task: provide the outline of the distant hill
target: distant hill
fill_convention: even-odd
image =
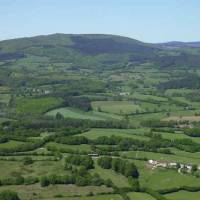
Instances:
[[[136,40],[125,37],[117,36],[113,35],[95,34],[51,34],[53,35],[40,36],[15,39],[8,40],[2,41],[0,43],[1,50],[6,51],[25,51],[32,47],[51,48],[59,47],[72,48],[81,52],[82,53],[89,54],[114,53],[124,53],[134,51],[148,52],[157,49],[149,44],[144,43]]]
[[[195,48],[200,48],[200,42],[185,42],[174,41],[170,42],[157,44],[157,46],[165,47],[168,48],[166,47],[171,48],[169,47],[174,48],[180,48],[189,47],[193,48],[197,47]]]
[[[199,56],[200,52],[200,43],[190,43],[174,42],[159,44],[150,44],[129,38],[120,36],[100,34],[51,34],[53,35],[39,36],[27,38],[23,38],[1,41],[0,44],[0,61],[7,65],[12,65],[14,61],[32,57],[32,63],[35,59],[44,64],[61,63],[68,63],[73,69],[82,68],[96,68],[100,69],[111,68],[119,68],[124,66],[128,66],[132,67],[138,65],[146,63],[151,63],[156,66],[161,67],[179,67],[183,66],[192,67],[200,66],[200,60]]]

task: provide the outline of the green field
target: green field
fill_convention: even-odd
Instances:
[[[105,129],[101,128],[103,129],[92,129],[89,131],[82,134],[80,134],[90,139],[95,139],[102,136],[107,136],[109,137],[113,135],[122,137],[126,137],[135,139],[144,140],[149,140],[149,138],[142,135],[141,131],[139,128],[137,132],[137,129]],[[144,131],[148,131],[145,129],[141,130]]]
[[[4,122],[11,121],[11,119],[5,118],[1,118],[0,116],[0,124]]]
[[[104,193],[108,193],[112,191],[110,188],[106,188],[105,186],[98,187],[94,186],[80,187],[72,185],[67,185],[69,186],[63,185],[52,185],[48,187],[44,188],[40,187],[39,183],[34,185],[21,186],[5,186],[0,188],[0,191],[6,190],[10,190],[18,192],[19,196],[23,199],[28,200],[32,200],[32,199],[34,195],[34,199],[39,200],[43,199],[47,200],[62,199],[66,199],[85,200],[96,199],[96,197],[85,197],[91,192],[93,192],[93,194]],[[97,199],[101,200],[102,199],[110,200],[110,198],[115,200],[121,200],[120,196],[116,195],[99,195],[98,197],[97,195]],[[56,198],[57,195],[61,195],[61,198]],[[74,196],[80,196],[80,195],[84,197],[71,197]]]
[[[44,175],[45,174],[51,174],[56,172],[62,174],[66,174],[66,172],[64,170],[64,166],[62,162],[52,161],[37,161],[35,162],[31,165],[24,166],[22,162],[20,161],[0,161],[0,169],[2,173],[0,174],[0,178],[4,178],[13,177],[15,173],[23,176],[25,177],[32,176],[40,177]]]
[[[65,108],[61,108],[53,110],[50,111],[46,113],[46,115],[51,116],[56,116],[57,113],[61,113],[65,118],[85,119],[94,120],[102,120],[115,119],[119,120],[123,118],[122,117],[118,115],[105,113],[101,112],[93,111],[85,112],[78,109],[67,107]]]
[[[142,186],[150,188],[155,190],[164,189],[168,189],[181,186],[189,185],[192,187],[199,186],[199,178],[197,178],[193,176],[185,174],[186,175],[177,173],[177,171],[164,169],[159,169],[153,170],[149,169],[144,166],[142,167],[144,168],[140,168],[140,183]]]
[[[149,101],[154,100],[155,101],[162,102],[166,102],[168,99],[167,98],[153,95],[149,95],[145,94],[147,95],[138,92],[134,92],[132,95],[135,99]]]
[[[165,195],[166,198],[170,200],[189,200],[187,199],[195,200],[199,200],[200,194],[200,192],[190,192],[184,191],[180,191],[178,192],[177,192]]]
[[[192,158],[199,159],[200,157],[200,152],[198,152],[192,153],[183,151],[173,148],[171,148],[171,150],[175,155],[183,157]]]
[[[122,152],[121,155],[125,155],[129,158],[146,158],[150,160],[150,159],[157,160],[161,160],[166,161],[177,162],[178,161],[182,163],[189,163],[200,164],[200,162],[199,153],[196,153],[196,156],[192,156],[191,153],[183,152],[185,151],[175,150],[173,148],[172,152],[176,153],[174,154],[166,154],[150,152],[138,151],[134,151]]]
[[[188,136],[188,135],[183,134],[179,133],[171,133],[163,132],[165,133],[161,133],[162,137],[166,139],[174,140],[177,139],[190,139],[194,141],[195,142],[200,143],[200,138],[196,137],[198,138]]]
[[[73,145],[61,144],[53,142],[51,142],[47,144],[46,147],[54,147],[58,149],[58,150],[60,149],[67,150],[71,150],[78,151],[76,150],[90,152],[91,150],[91,146],[86,144],[78,145]]]
[[[10,94],[1,94],[0,92],[0,102],[8,104],[11,96]]]
[[[21,114],[21,115],[26,113],[27,114],[41,114],[52,108],[53,108],[61,104],[62,103],[62,99],[58,98],[49,97],[45,97],[43,98],[33,98],[35,99],[29,98],[31,99],[25,98],[21,98],[17,99],[16,106],[16,110],[17,114]]]
[[[155,198],[154,198],[148,194],[144,193],[136,192],[130,192],[132,193],[128,193],[128,195],[130,199],[131,200],[155,200]]]
[[[123,198],[119,195],[96,195],[98,196],[88,197],[79,197],[69,198],[69,200],[122,200]]]
[[[5,149],[14,148],[19,146],[25,143],[23,142],[17,141],[11,140],[8,142],[0,144],[0,149]]]
[[[103,169],[100,167],[95,163],[95,169],[91,171],[93,172],[91,173],[97,173],[104,179],[111,179],[114,184],[118,187],[120,188],[125,187],[130,187],[129,182],[128,184],[128,179],[122,175],[117,173],[112,170],[108,169]]]
[[[137,105],[133,103],[135,102],[123,101],[94,101],[96,102],[92,102],[92,105],[93,109],[97,111],[100,110],[104,112],[112,113],[117,114],[128,114],[135,113],[135,112],[140,110],[141,108]]]
[[[148,120],[159,120],[166,117],[166,112],[160,112],[156,113],[152,113],[140,114],[132,116],[129,117],[130,123],[134,125],[135,126],[139,126],[141,122]]]

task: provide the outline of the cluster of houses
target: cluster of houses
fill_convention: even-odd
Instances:
[[[193,165],[191,164],[185,164],[173,162],[165,161],[149,160],[148,161],[148,166],[149,166],[153,169],[155,169],[159,167],[164,168],[177,169],[179,173],[180,172],[183,170],[184,170],[189,173],[191,173],[192,169],[193,169]],[[198,165],[197,168],[197,170],[200,170],[200,165]]]
[[[34,93],[45,94],[49,94],[50,92],[50,90],[44,89],[33,88],[32,91]]]
[[[122,96],[129,96],[131,94],[128,92],[120,92],[119,95]]]

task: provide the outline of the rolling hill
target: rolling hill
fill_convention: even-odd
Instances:
[[[12,66],[17,61],[34,57],[44,60],[44,64],[61,63],[68,63],[73,68],[95,68],[104,67],[108,68],[113,66],[118,68],[125,65],[133,66],[145,63],[151,63],[157,66],[166,67],[181,67],[181,65],[185,65],[194,67],[200,64],[200,59],[196,56],[200,54],[199,43],[182,43],[176,42],[161,44],[150,44],[141,42],[130,38],[112,35],[94,34],[54,34],[50,35],[16,39],[1,41],[0,44],[0,60],[3,66]]]

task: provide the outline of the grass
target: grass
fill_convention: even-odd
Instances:
[[[126,194],[129,196],[130,200],[155,200],[155,198],[154,198],[148,194],[139,192],[133,192]]]
[[[96,161],[95,164],[95,169],[91,170],[92,173],[97,173],[102,177],[100,178],[107,179],[111,179],[111,180],[116,186],[120,188],[125,187],[130,187],[129,182],[128,184],[128,179],[124,176],[120,174],[119,174],[114,171],[110,169],[104,169],[97,165]]]
[[[146,162],[138,161],[134,161],[134,162],[139,168],[140,176],[139,180],[142,187],[147,187],[155,190],[164,189],[168,189],[181,186],[185,186],[187,185],[192,187],[194,186],[195,187],[200,186],[199,178],[186,174],[181,174],[176,171],[177,170],[163,169],[156,169],[152,170],[148,168],[147,169]]]
[[[173,162],[188,163],[199,164],[200,162],[200,158],[198,157],[190,157],[190,153],[188,156],[184,156],[184,152],[182,150],[182,156],[179,150],[176,151],[179,152],[179,154],[175,155],[170,154],[166,154],[150,152],[138,151],[134,151],[122,152],[121,155],[125,155],[129,158],[144,158],[144,157],[148,159],[161,160],[171,161]],[[174,151],[175,154],[177,152],[175,151]],[[198,153],[197,156],[199,155]]]
[[[140,114],[132,116],[129,118],[131,124],[139,126],[142,121],[151,120],[155,119],[158,120],[162,119],[162,118],[166,117],[166,112],[160,112],[158,113],[154,113]]]
[[[170,110],[168,111],[174,111],[178,110],[183,109],[183,108],[174,104],[170,104],[169,102],[162,102],[161,104],[148,102],[149,101],[143,101],[145,102],[141,102],[139,103],[141,108],[144,110],[142,111],[158,112]]]
[[[30,114],[28,115],[35,114],[41,114],[52,108],[53,108],[61,104],[62,103],[62,99],[58,98],[50,97],[45,97],[41,98],[18,98],[16,104],[16,113],[19,114]]]
[[[192,92],[196,92],[194,91],[198,92],[198,90],[192,89],[180,88],[178,89],[168,89],[165,91],[165,95],[170,96],[181,95],[190,94]]]
[[[5,118],[1,118],[0,116],[0,124],[7,121],[13,121],[11,119]]]
[[[0,179],[4,179],[10,177],[11,177],[13,172],[17,172],[20,171],[20,163],[18,162],[0,161]]]
[[[123,198],[119,195],[97,195],[99,196],[85,197],[80,197],[68,198],[68,200],[123,200]]]
[[[0,156],[0,160],[4,160],[2,159],[6,160],[6,159],[12,163],[16,161],[16,162],[18,161],[22,162],[25,157],[27,157],[27,155],[18,155],[16,156]],[[54,156],[44,155],[36,155],[38,156],[34,155],[30,155],[33,161],[48,161],[50,159],[54,160],[52,159],[56,158]]]
[[[160,102],[166,102],[168,99],[167,98],[153,95],[147,95],[135,92],[135,93],[132,94],[133,97],[139,100],[146,100],[144,101],[152,100]]]
[[[190,200],[188,199],[193,200],[199,200],[200,194],[200,192],[192,192],[184,191],[180,191],[178,192],[177,192],[165,195],[166,198],[170,200]]]
[[[5,178],[12,177],[14,172],[22,175],[25,177],[31,176],[38,177],[43,176],[44,174],[48,175],[49,174],[53,174],[57,173],[62,174],[66,174],[66,171],[64,171],[64,163],[61,162],[63,161],[37,161],[30,165],[28,165],[24,166],[21,161],[0,161],[0,172],[1,170],[0,178]]]
[[[187,135],[180,133],[171,133],[163,132],[165,133],[161,133],[161,134],[163,138],[172,140],[177,139],[190,139],[194,141],[195,142],[200,143],[200,138],[196,137],[195,139],[195,137],[191,137]]]
[[[93,109],[97,111],[99,109],[101,109],[101,111],[110,113],[119,114],[128,114],[135,113],[136,111],[141,109],[140,106],[137,105],[130,101],[95,101],[91,103],[93,104],[92,105]]]
[[[174,109],[171,105],[171,108],[170,105],[169,105],[165,108],[168,108],[167,110],[165,109],[165,111],[161,111],[152,113],[148,113],[135,115],[129,117],[130,123],[135,126],[139,126],[141,123],[142,122],[148,120],[165,120],[169,121],[169,120],[172,116],[172,119],[174,118],[173,116],[175,116],[175,120],[176,120],[180,117],[178,116],[183,116],[185,115],[190,116],[188,115],[192,116],[197,117],[193,115],[198,111],[196,110],[181,110],[176,107]],[[167,113],[169,109],[170,106],[171,112],[170,111],[171,117],[167,117]],[[149,111],[153,111],[154,110],[153,106],[148,106],[152,108],[149,109]],[[156,108],[157,108],[156,104],[154,104]],[[149,103],[144,103],[147,104]]]
[[[95,139],[102,136],[108,136],[108,137],[113,135],[122,137],[126,137],[135,139],[144,140],[149,140],[149,138],[142,135],[142,131],[147,131],[147,129],[138,130],[137,132],[137,129],[106,129],[100,128],[102,129],[94,128],[96,129],[91,129],[90,131],[82,133],[81,135],[86,137],[90,139]]]
[[[10,149],[15,148],[25,143],[23,142],[11,140],[5,143],[1,143],[0,145],[0,149]]]
[[[0,86],[0,92],[5,93],[10,92],[10,88],[7,86]]]
[[[0,187],[0,191],[6,190],[10,190],[18,192],[19,196],[22,200],[33,200],[31,199],[38,200],[44,199],[46,200],[61,199],[84,200],[89,199],[94,200],[92,199],[107,200],[111,200],[109,199],[117,200],[121,200],[120,196],[116,195],[101,195],[93,197],[85,197],[87,195],[91,192],[94,194],[104,193],[108,193],[112,191],[112,189],[104,186],[98,186],[100,187],[95,186],[91,186],[81,187],[73,185],[51,185],[47,187],[43,187],[42,189],[39,184],[36,184],[32,185],[28,185],[10,186],[6,186]],[[56,195],[61,195],[64,197],[62,198],[55,198]],[[71,196],[76,196],[80,195],[84,197],[70,197]]]
[[[39,177],[44,175],[57,174],[64,175],[68,172],[64,171],[64,163],[61,161],[36,161],[38,162],[34,162],[32,165],[26,166],[22,166],[21,169],[24,173],[24,176],[34,176]]]
[[[54,147],[58,149],[61,149],[70,150],[68,149],[73,150],[86,151],[90,152],[91,150],[91,146],[86,144],[77,145],[73,145],[61,144],[53,142],[51,142],[47,144],[46,147]]]
[[[29,137],[27,138],[30,140],[34,140],[43,139],[51,135],[54,135],[55,133],[56,132],[51,132],[45,131],[47,132],[43,132],[39,135],[41,136]]]
[[[171,151],[178,156],[185,157],[188,159],[189,158],[191,158],[200,159],[200,152],[198,152],[192,153],[179,150],[175,148],[171,148]]]
[[[164,120],[169,121],[186,121],[195,122],[199,122],[200,120],[200,116],[194,116],[196,115],[192,116],[172,116],[164,119]]]
[[[46,115],[51,116],[56,116],[56,115],[58,112],[62,114],[65,118],[85,119],[94,120],[101,120],[118,119],[118,120],[122,119],[122,117],[118,115],[106,113],[94,111],[85,112],[81,110],[73,108],[67,107],[63,108],[61,108],[52,110],[46,113]]]
[[[8,104],[11,96],[10,94],[0,94],[0,102]]]

